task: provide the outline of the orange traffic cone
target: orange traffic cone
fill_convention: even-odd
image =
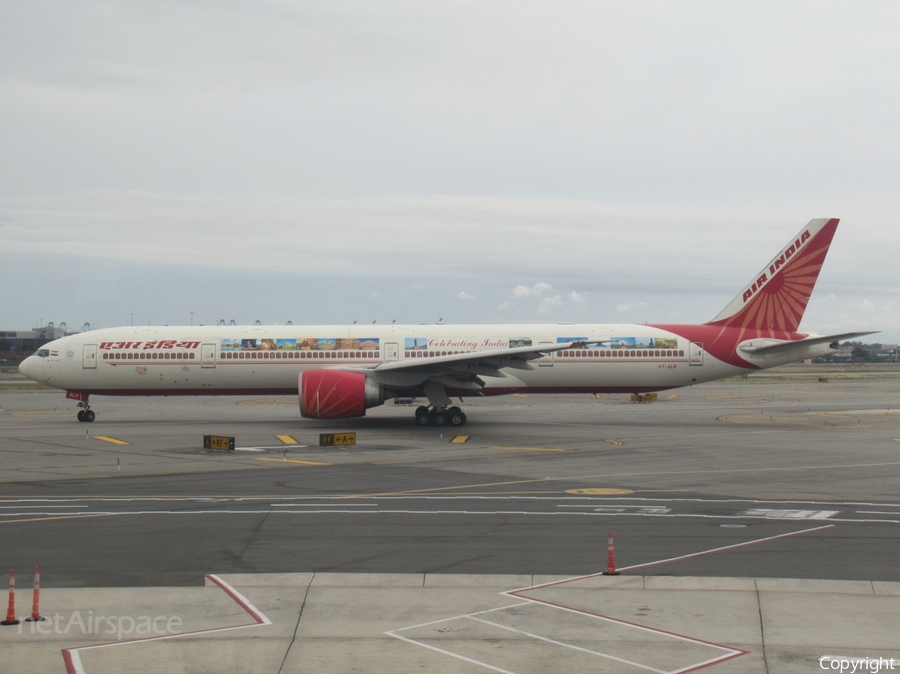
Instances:
[[[42,621],[46,619],[40,616],[39,606],[40,584],[40,578],[39,567],[35,567],[35,573],[33,589],[33,605],[31,617],[25,619],[29,622]]]
[[[17,625],[20,621],[17,620],[15,616],[15,572],[13,568],[10,573],[9,590],[9,600],[6,620],[0,621],[0,625]]]
[[[610,532],[608,535],[608,553],[607,570],[601,574],[603,575],[620,575],[616,568],[614,552],[613,534]]]

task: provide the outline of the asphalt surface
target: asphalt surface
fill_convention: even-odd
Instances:
[[[74,421],[74,407],[58,392],[0,391],[0,568],[40,566],[46,587],[201,585],[204,573],[356,572],[442,574],[541,574],[574,576],[601,571],[607,564],[607,533],[614,533],[617,566],[653,575],[900,581],[900,378],[820,382],[769,379],[710,384],[665,395],[653,404],[631,404],[626,396],[524,396],[464,402],[469,424],[458,430],[415,427],[411,408],[386,405],[365,418],[336,424],[302,420],[292,399],[92,399],[99,420],[89,425]],[[342,449],[318,447],[319,432],[356,431],[358,445]],[[228,454],[202,451],[203,434],[234,435],[239,450]]]

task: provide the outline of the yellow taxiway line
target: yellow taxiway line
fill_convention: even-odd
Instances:
[[[94,435],[96,436],[91,436],[95,439],[114,444],[119,445],[129,445],[130,443],[122,440],[106,436],[98,435]]]

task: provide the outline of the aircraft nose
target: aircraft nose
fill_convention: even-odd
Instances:
[[[19,367],[19,371],[25,376],[29,378],[32,378],[28,371],[31,369],[32,361],[32,357],[28,357],[20,363]]]

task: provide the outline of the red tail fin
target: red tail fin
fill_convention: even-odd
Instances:
[[[717,317],[708,324],[754,330],[790,332],[797,331],[838,224],[839,219],[814,219],[792,240]]]

